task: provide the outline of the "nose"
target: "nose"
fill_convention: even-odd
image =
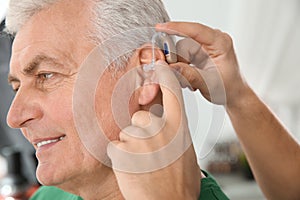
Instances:
[[[13,100],[8,113],[7,118],[7,124],[12,128],[22,128],[27,126],[27,125],[35,120],[37,120],[42,116],[42,112],[40,108],[40,104],[38,102],[38,97],[30,92],[23,91],[20,88]]]

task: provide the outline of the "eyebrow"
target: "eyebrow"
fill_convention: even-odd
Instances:
[[[35,73],[38,69],[40,66],[40,64],[45,62],[47,63],[51,63],[55,65],[55,66],[60,65],[56,60],[57,59],[44,55],[38,55],[34,57],[30,63],[26,65],[26,67],[22,70],[24,75],[31,75]],[[16,77],[11,74],[9,74],[8,77],[8,83],[11,84],[13,82],[20,82],[20,80]]]

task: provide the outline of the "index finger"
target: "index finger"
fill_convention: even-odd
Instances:
[[[217,31],[216,30],[204,25],[199,23],[187,22],[166,22],[168,23],[158,24],[156,26],[156,30],[158,31],[167,33],[173,35],[177,35],[185,37],[189,37],[200,43],[200,44],[211,45],[214,43],[216,36]]]

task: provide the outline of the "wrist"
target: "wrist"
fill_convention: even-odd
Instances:
[[[227,98],[227,101],[225,106],[227,111],[230,112],[230,111],[239,110],[245,107],[245,106],[249,106],[257,97],[253,90],[251,88],[247,83],[242,83],[239,88],[235,89],[235,93],[230,95],[231,96]]]

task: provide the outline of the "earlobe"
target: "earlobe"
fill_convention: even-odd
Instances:
[[[159,86],[158,84],[154,83],[145,83],[144,81],[144,85],[141,88],[141,90],[139,96],[139,104],[143,106],[149,105],[149,104],[155,100],[159,92],[160,87]]]

